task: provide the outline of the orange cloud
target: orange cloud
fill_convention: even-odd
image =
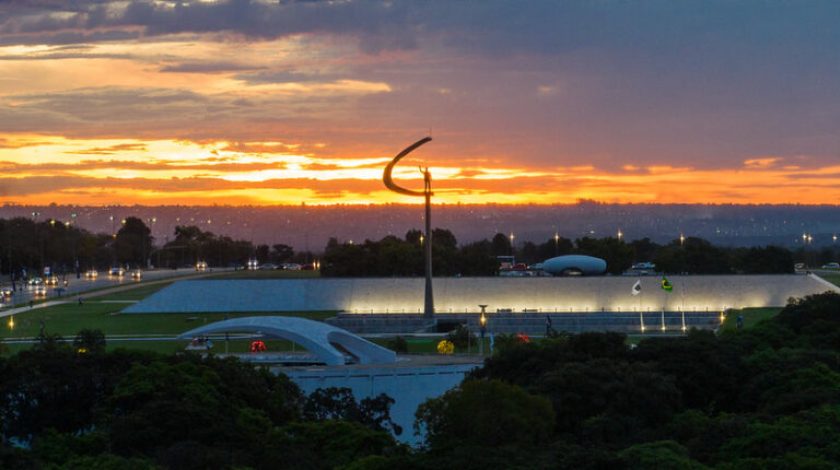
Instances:
[[[102,205],[112,204],[115,198],[122,204],[235,204],[266,205],[289,204],[339,204],[422,203],[420,199],[388,192],[381,183],[382,167],[391,157],[378,155],[355,157],[322,156],[315,152],[302,154],[288,152],[308,145],[278,142],[199,142],[125,139],[97,140],[9,134],[0,136],[5,145],[0,148],[0,201],[24,204],[56,203]],[[624,203],[790,203],[815,204],[840,198],[840,165],[803,169],[797,166],[776,166],[777,157],[746,160],[743,167],[711,170],[686,167],[625,165],[616,170],[604,170],[589,165],[546,168],[507,165],[491,158],[464,159],[436,157],[431,164],[436,203],[559,204],[585,199]],[[408,186],[422,187],[421,175],[412,165],[399,167],[395,175]]]

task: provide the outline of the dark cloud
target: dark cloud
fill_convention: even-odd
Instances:
[[[0,107],[0,121],[8,131],[44,130],[77,135],[97,135],[259,139],[280,134],[343,145],[341,150],[386,155],[411,132],[424,132],[431,126],[449,133],[427,152],[456,159],[517,157],[524,166],[586,164],[614,170],[628,164],[689,164],[700,168],[733,167],[752,154],[836,156],[840,140],[835,128],[840,118],[840,7],[835,1],[769,2],[762,0],[652,0],[643,2],[574,0],[408,1],[358,1],[266,2],[233,0],[210,3],[164,2],[46,1],[11,1],[0,15],[0,44],[66,44],[125,40],[188,33],[219,40],[254,41],[294,36],[331,37],[339,44],[355,44],[364,52],[384,57],[381,62],[339,58],[321,73],[301,70],[319,68],[311,63],[249,72],[227,63],[165,63],[162,70],[200,73],[233,72],[247,84],[319,81],[348,77],[392,83],[394,91],[351,100],[345,97],[236,97],[224,94],[209,96],[173,91],[170,98],[151,91],[98,90],[15,98],[16,108]]]

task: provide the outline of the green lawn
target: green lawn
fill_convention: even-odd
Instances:
[[[228,318],[261,315],[299,316],[321,321],[335,315],[335,312],[275,313],[221,313],[119,314],[120,311],[128,306],[130,301],[137,301],[171,284],[167,282],[153,285],[139,285],[133,289],[84,300],[82,306],[74,301],[66,304],[40,309],[36,309],[14,316],[15,327],[10,331],[5,320],[0,331],[0,338],[10,338],[33,337],[39,334],[42,322],[47,333],[58,334],[68,337],[74,336],[81,329],[99,329],[108,336],[117,335],[175,335],[203,325]]]
[[[838,286],[840,286],[840,272],[836,272],[838,273],[822,273],[818,275],[825,280],[834,284]]]
[[[736,328],[737,317],[742,315],[744,322],[744,328],[750,328],[762,321],[773,317],[783,310],[779,307],[760,307],[758,308],[732,309],[728,310],[722,328],[723,331],[734,331]]]
[[[169,341],[158,340],[154,341],[128,341],[116,339],[108,339],[107,346],[108,350],[120,349],[154,351],[164,354],[169,354],[185,351],[190,341],[183,340]],[[285,351],[302,351],[301,347],[284,340],[265,340],[268,352]],[[231,353],[244,353],[249,351],[251,339],[234,339],[227,342],[227,351]],[[12,353],[31,348],[32,344],[28,343],[7,343],[8,350]],[[218,354],[226,353],[225,340],[214,340],[211,351]],[[72,339],[72,335],[68,335],[66,339]]]
[[[320,320],[334,316],[336,312],[274,313],[196,313],[184,314],[180,313],[160,314],[122,314],[118,312],[130,304],[108,302],[109,298],[87,300],[81,306],[74,302],[15,315],[15,329],[0,328],[0,338],[34,337],[38,335],[42,320],[46,332],[66,336],[72,336],[82,329],[99,329],[107,335],[171,335],[178,334],[203,325],[228,318],[265,315],[296,316]]]

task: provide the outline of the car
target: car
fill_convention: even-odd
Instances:
[[[44,281],[46,285],[51,286],[57,286],[58,284],[58,277],[56,276],[48,276]]]
[[[296,263],[285,263],[282,265],[282,269],[287,270],[293,270],[297,271],[298,270],[302,270],[302,266],[300,264]]]
[[[135,270],[131,272],[131,278],[136,281],[138,281],[142,280],[142,275],[143,275],[141,270]]]
[[[277,265],[273,263],[265,263],[261,265],[260,265],[258,269],[261,270],[274,270],[278,269],[278,265]]]
[[[259,265],[258,259],[252,258],[250,259],[249,259],[246,266],[248,270],[254,270],[258,269]]]
[[[195,270],[201,272],[206,271],[208,267],[206,261],[198,261],[195,266]]]
[[[33,296],[36,297],[46,297],[47,293],[47,287],[44,285],[36,285],[33,291]]]
[[[43,279],[39,277],[33,277],[28,280],[27,285],[32,286],[36,286],[43,285],[44,283]]]
[[[109,271],[109,276],[116,277],[123,277],[125,274],[125,270],[121,267],[112,267]]]
[[[805,264],[803,263],[796,263],[794,267],[796,268],[794,269],[800,270],[805,269]]]
[[[830,262],[822,266],[822,269],[840,269],[840,263],[834,262]]]
[[[86,279],[90,279],[92,280],[97,278],[98,276],[98,271],[94,269],[90,269],[85,272],[85,277]]]
[[[12,297],[14,293],[12,289],[7,287],[3,287],[5,288],[0,289],[0,299],[4,300],[8,300]]]

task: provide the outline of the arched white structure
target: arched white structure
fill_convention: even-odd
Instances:
[[[328,365],[345,365],[345,354],[336,347],[336,345],[355,356],[360,364],[383,364],[397,362],[395,352],[366,340],[346,330],[320,322],[297,317],[254,316],[231,319],[217,322],[182,333],[179,338],[186,339],[214,333],[235,332],[247,332],[260,333],[268,337],[287,339],[300,345],[323,360]]]

